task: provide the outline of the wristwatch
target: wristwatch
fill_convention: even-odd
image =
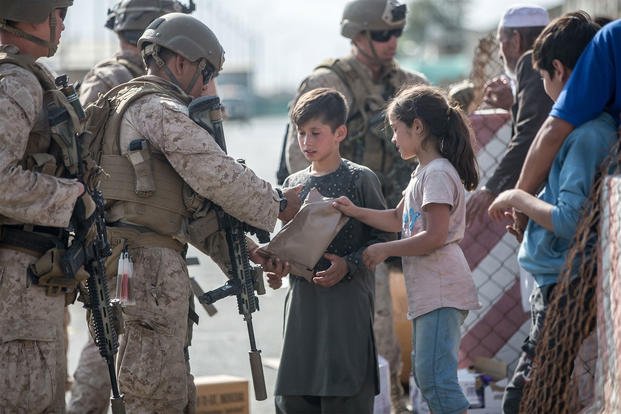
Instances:
[[[288,201],[280,188],[275,188],[275,189],[278,194],[280,198],[279,203],[279,212],[283,212],[287,207],[288,203]]]

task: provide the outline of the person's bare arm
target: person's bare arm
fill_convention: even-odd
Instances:
[[[488,211],[492,219],[497,220],[502,220],[512,208],[521,212],[527,216],[532,220],[549,231],[553,232],[554,230],[552,219],[552,211],[554,206],[530,194],[518,189],[511,189],[504,192],[497,196]]]
[[[520,175],[516,184],[516,188],[524,191],[530,194],[536,193],[546,178],[553,160],[566,137],[573,131],[574,127],[569,123],[559,118],[549,116],[545,121],[538,132],[529,150],[525,161],[522,167]]]

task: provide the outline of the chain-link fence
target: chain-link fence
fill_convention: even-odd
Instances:
[[[567,259],[567,264],[552,295],[542,336],[537,348],[530,381],[526,387],[520,413],[621,413],[621,282],[619,265],[621,255],[621,142],[611,151],[611,155],[602,165],[602,174],[596,180]],[[518,242],[505,231],[504,225],[491,222],[485,214],[481,221],[468,228],[461,244],[472,270],[483,309],[471,313],[466,321],[460,351],[460,366],[467,366],[478,356],[498,358],[508,364],[508,376],[512,373],[530,324],[524,297],[530,293],[521,282],[516,258]],[[509,113],[500,110],[482,109],[470,116],[479,147],[477,152],[482,184],[486,183],[506,151],[511,134]],[[502,72],[502,65],[498,58],[498,46],[491,34],[480,41],[475,53],[471,77],[476,89],[475,97],[481,102],[485,83]]]
[[[584,409],[588,412],[615,413],[621,412],[621,372],[619,362],[621,315],[618,303],[621,293],[618,268],[621,251],[621,222],[619,214],[621,183],[620,175],[610,176],[603,173],[596,181],[586,205],[567,259],[567,266],[560,276],[559,281],[553,292],[540,342],[537,347],[530,381],[526,386],[521,408],[521,412],[575,413]],[[612,156],[602,164],[603,172],[614,171],[619,175],[619,144],[611,152]],[[599,362],[598,357],[598,338],[599,342]],[[594,332],[597,325],[598,335]]]
[[[529,323],[521,298],[519,273],[517,259],[518,242],[505,231],[505,223],[492,222],[487,214],[483,214],[467,229],[461,246],[471,267],[482,307],[480,310],[471,312],[465,322],[460,351],[460,366],[468,366],[477,357],[497,358],[508,364],[511,373],[520,354],[523,341],[528,333]],[[511,137],[511,117],[507,111],[496,109],[480,109],[469,116],[478,143],[477,156],[480,173],[480,186],[484,185],[492,175],[506,151]],[[503,72],[503,65],[499,59],[498,46],[494,35],[491,34],[481,39],[475,51],[470,79],[475,87],[475,98],[478,104],[482,103],[484,84]]]

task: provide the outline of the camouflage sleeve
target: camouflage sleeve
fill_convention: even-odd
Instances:
[[[7,217],[10,221],[48,226],[67,227],[75,202],[82,190],[80,185],[74,180],[59,178],[45,174],[25,170],[19,165],[25,153],[29,135],[42,107],[42,90],[33,74],[11,65],[1,65],[0,74],[0,215]]]
[[[186,107],[172,100],[154,95],[140,99],[128,109],[128,114],[137,129],[159,149],[163,152],[173,167],[191,188],[202,196],[222,207],[225,211],[238,219],[256,227],[269,231],[274,229],[279,211],[279,196],[269,183],[256,176],[252,170],[239,163],[222,151],[213,138],[189,118]]]
[[[292,103],[291,109],[302,94],[317,88],[324,87],[336,89],[344,95],[349,106],[353,103],[353,97],[349,90],[336,74],[328,69],[321,68],[314,72],[302,82]],[[286,154],[286,162],[290,174],[306,168],[309,164],[299,148],[297,138],[297,129],[290,120],[290,125],[287,139]]]

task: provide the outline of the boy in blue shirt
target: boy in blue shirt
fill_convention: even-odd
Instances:
[[[518,210],[530,218],[518,256],[519,265],[534,276],[536,285],[531,296],[531,328],[512,379],[507,386],[503,400],[503,413],[518,413],[523,388],[531,369],[535,348],[542,330],[550,295],[564,266],[567,255],[580,218],[583,205],[590,192],[598,168],[617,138],[616,121],[604,111],[599,116],[577,128],[568,136],[554,159],[545,187],[538,197],[518,189],[509,190],[500,194],[489,208],[489,214],[494,219],[501,220],[512,209]],[[599,28],[584,12],[569,13],[550,23],[535,41],[533,52],[533,65],[541,74],[546,92],[553,100],[557,100],[579,56]]]

